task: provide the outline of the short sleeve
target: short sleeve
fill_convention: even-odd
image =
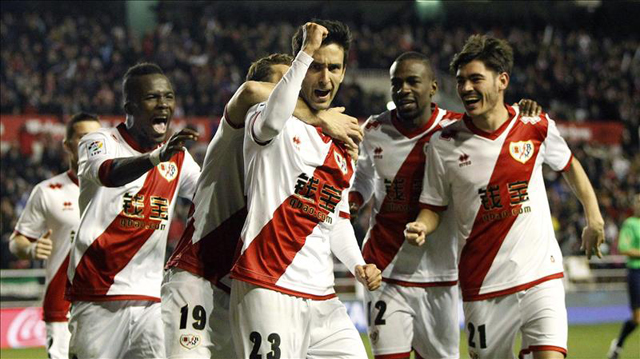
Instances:
[[[548,164],[554,171],[563,171],[567,169],[572,159],[572,154],[565,140],[561,136],[558,130],[555,122],[547,117],[548,123],[547,135],[544,142],[545,147],[544,158],[544,163]]]
[[[420,197],[420,202],[422,206],[431,207],[443,207],[444,210],[448,205],[450,196],[450,186],[447,181],[446,176],[446,171],[443,160],[438,151],[437,150],[435,142],[440,139],[438,134],[438,137],[432,140],[428,147],[427,151],[425,171],[422,191]]]
[[[628,218],[623,224],[621,228],[619,233],[618,244],[618,250],[621,252],[625,252],[633,248],[633,226]]]
[[[96,183],[100,185],[105,185],[102,181],[100,172],[102,164],[106,161],[115,158],[115,146],[104,133],[94,132],[84,136],[78,146],[78,177],[82,180],[88,180]],[[102,175],[104,178],[104,169]]]
[[[178,194],[181,197],[191,200],[195,192],[200,174],[201,170],[199,165],[195,161],[189,152],[185,150],[184,160],[182,166],[182,177]]]
[[[38,184],[31,193],[26,205],[17,222],[15,229],[15,231],[32,240],[35,240],[46,231],[46,204],[44,198],[43,188]]]

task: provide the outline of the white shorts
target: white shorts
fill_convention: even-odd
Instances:
[[[229,328],[229,294],[218,288],[204,278],[178,268],[171,268],[166,271],[161,290],[162,300],[162,317],[164,324],[164,331],[166,355],[168,359],[189,358],[218,358],[223,359],[234,358],[235,354]]]
[[[368,329],[373,353],[377,356],[400,355],[404,354],[408,357],[413,348],[422,358],[459,358],[459,340],[460,334],[458,318],[458,286],[429,287],[425,288],[417,287],[408,287],[384,282],[378,290],[366,293],[365,306],[368,311],[369,325]]]
[[[564,288],[561,279],[554,279],[513,294],[479,301],[464,302],[465,324],[470,356],[474,358],[514,358],[514,340],[519,329],[522,334],[522,341],[520,358],[531,356],[533,351],[557,351],[566,354],[568,325]]]
[[[257,358],[282,359],[289,358],[366,359],[367,355],[362,341],[343,304],[336,298],[325,300],[312,300],[288,295],[272,290],[255,286],[245,282],[234,280],[232,284],[230,312],[234,341],[239,358]]]
[[[69,354],[69,358],[86,359],[94,358],[98,359],[148,359],[165,357],[163,332],[160,303],[148,301],[108,301],[106,302],[75,302],[71,305],[69,328],[71,335]]]
[[[69,345],[71,334],[69,330],[68,322],[45,322],[46,330],[46,342],[48,358],[53,359],[68,359]]]

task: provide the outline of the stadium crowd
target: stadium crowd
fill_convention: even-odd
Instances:
[[[236,19],[220,18],[206,10],[187,24],[177,21],[160,21],[153,31],[140,38],[120,20],[104,14],[98,17],[74,16],[61,17],[50,13],[25,13],[3,12],[0,27],[3,43],[0,53],[0,111],[4,114],[51,114],[65,116],[78,111],[87,111],[103,115],[122,115],[120,81],[127,68],[139,61],[153,61],[160,65],[173,83],[177,94],[176,117],[197,116],[220,117],[224,106],[244,79],[244,73],[253,59],[271,52],[290,52],[289,40],[295,29],[289,22],[246,23]],[[469,34],[478,31],[489,31],[508,40],[514,47],[516,58],[508,99],[534,98],[555,118],[576,121],[600,120],[620,121],[631,131],[640,125],[640,42],[631,35],[617,38],[549,25],[533,29],[521,27],[489,28],[467,28],[438,25],[394,25],[378,29],[365,25],[351,24],[355,40],[349,59],[349,68],[386,70],[400,52],[414,50],[428,54],[434,67],[444,73],[455,50],[460,48]],[[40,181],[65,170],[61,143],[43,134],[32,142],[41,152],[12,141],[2,153],[1,192],[1,268],[17,268],[29,265],[29,261],[17,261],[6,249],[11,232],[33,186]],[[640,157],[637,153],[637,135],[627,136],[621,149],[586,143],[571,144],[575,154],[582,162],[597,192],[607,225],[607,244],[612,245],[617,235],[617,227],[630,212],[632,194],[640,192]],[[583,220],[579,204],[564,181],[552,172],[547,172],[548,190],[559,240],[565,255],[579,253],[579,241]],[[355,83],[345,83],[337,96],[335,105],[345,105],[348,113],[362,119],[385,108],[384,96],[379,93],[367,93]],[[180,227],[187,210],[183,207],[174,225]],[[174,244],[182,230],[177,228],[169,239]]]

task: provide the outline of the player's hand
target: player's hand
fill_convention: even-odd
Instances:
[[[180,131],[172,135],[169,139],[162,147],[160,151],[159,157],[161,162],[168,161],[175,154],[182,151],[187,150],[184,146],[185,142],[189,140],[197,140],[199,136],[197,132],[189,128],[185,128]]]
[[[52,241],[50,238],[52,231],[50,228],[45,234],[36,240],[32,245],[30,253],[32,259],[41,260],[47,259],[52,253],[53,245]]]
[[[417,246],[422,246],[424,243],[426,238],[425,233],[427,228],[423,223],[419,222],[412,222],[407,224],[404,232],[406,241],[411,244]]]
[[[355,148],[356,155],[353,159],[357,159],[357,151],[358,145],[362,140],[363,134],[358,121],[357,118],[344,114],[345,107],[337,107],[318,112],[318,117],[322,120],[320,125],[324,133],[336,140],[340,141],[346,144],[347,148],[351,151]]]
[[[311,56],[313,56],[316,50],[320,48],[323,40],[328,34],[328,30],[324,26],[311,22],[307,22],[303,27],[303,39],[302,50]]]
[[[382,280],[381,272],[375,264],[366,264],[364,265],[357,265],[355,268],[356,279],[364,285],[370,291],[376,290],[380,287]]]
[[[527,99],[523,99],[517,104],[520,108],[520,111],[523,116],[528,117],[534,117],[539,116],[542,111],[542,107],[536,102],[533,100]]]
[[[602,258],[602,254],[600,249],[600,245],[604,242],[604,221],[600,220],[595,222],[589,223],[583,230],[582,235],[582,239],[581,250],[584,250],[586,255],[588,259],[591,259],[592,253],[593,255],[594,251],[598,258]]]

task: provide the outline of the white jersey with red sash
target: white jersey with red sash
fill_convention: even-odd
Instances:
[[[53,243],[52,253],[46,261],[45,270],[45,293],[43,301],[43,321],[48,322],[56,322],[67,321],[67,315],[70,304],[64,297],[65,288],[67,280],[67,271],[70,247],[76,233],[80,218],[78,199],[79,191],[77,178],[72,172],[68,171],[41,182],[35,186],[15,227],[15,232],[24,236],[34,242],[48,230],[52,231],[50,238]]]
[[[431,117],[425,125],[415,130],[407,130],[398,119],[396,111],[387,111],[369,118],[363,126],[364,134],[354,184],[350,194],[351,201],[355,201],[361,204],[373,197],[373,206],[369,227],[363,247],[363,255],[366,263],[375,263],[382,272],[385,281],[402,285],[415,286],[455,285],[457,280],[457,241],[453,232],[455,224],[451,215],[446,215],[437,231],[430,235],[424,246],[418,247],[408,244],[404,239],[404,230],[407,223],[415,219],[420,209],[419,200],[424,175],[426,150],[433,133],[458,120],[463,115],[442,109],[433,104]]]
[[[79,145],[80,206],[82,216],[78,231],[71,253],[68,275],[70,283],[67,289],[67,297],[73,301],[146,300],[159,301],[167,236],[177,196],[192,199],[199,173],[199,167],[188,152],[181,152],[173,156],[169,161],[161,163],[137,179],[123,186],[114,187],[108,181],[112,159],[138,156],[150,150],[141,148],[129,134],[124,124],[120,124],[117,128],[105,129],[84,136]]]
[[[334,297],[333,261],[329,235],[336,222],[349,219],[348,191],[354,170],[352,160],[343,147],[338,145],[317,128],[306,124],[295,117],[289,119],[280,134],[267,143],[258,143],[252,133],[253,123],[263,110],[265,103],[254,106],[248,113],[244,146],[245,178],[248,214],[242,233],[243,246],[239,257],[232,270],[232,278],[284,293],[310,299],[324,299]]]
[[[246,216],[246,200],[244,195],[243,158],[243,148],[244,128],[234,128],[226,119],[225,113],[214,137],[208,146],[203,166],[203,170],[198,182],[191,213],[185,230],[165,268],[176,267],[202,277],[228,292],[230,287],[228,275],[232,266],[237,244]]]
[[[563,277],[563,269],[561,252],[553,231],[549,206],[542,174],[542,164],[547,163],[555,172],[567,169],[571,162],[572,155],[566,143],[559,134],[554,122],[544,113],[537,117],[521,117],[516,109],[506,105],[510,117],[501,128],[490,134],[478,129],[467,116],[433,136],[428,150],[424,186],[420,201],[427,208],[442,210],[453,203],[457,225],[457,236],[464,244],[460,257],[459,275],[464,301],[480,300],[514,293],[548,280]]]

